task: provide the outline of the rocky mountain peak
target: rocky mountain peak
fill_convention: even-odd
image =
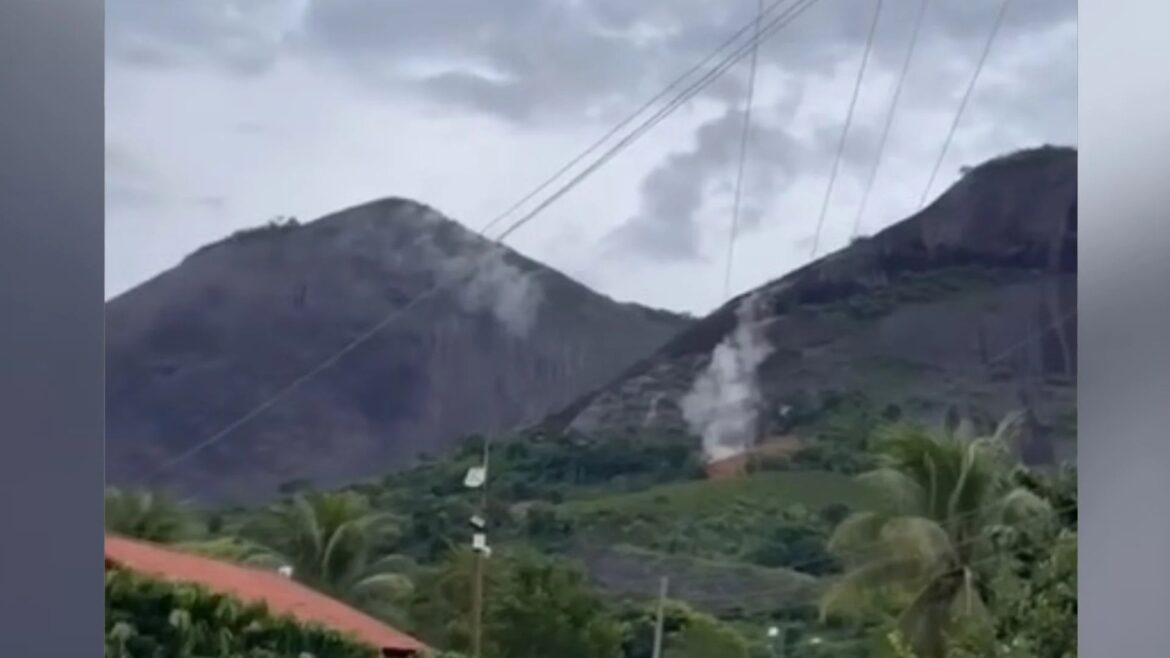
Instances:
[[[503,431],[537,419],[608,380],[638,358],[654,350],[688,322],[680,316],[613,301],[540,264],[477,235],[423,204],[389,197],[353,207],[305,224],[284,220],[237,233],[190,256],[177,267],[107,303],[107,472],[111,483],[132,484],[190,446],[215,434],[376,326],[386,325],[312,380],[167,476],[163,482],[196,497],[244,500],[271,495],[280,482],[296,479],[337,482],[389,470],[440,450],[466,434]]]
[[[753,438],[792,430],[780,410],[819,404],[817,399],[858,391],[881,404],[937,422],[956,406],[985,420],[1024,406],[1035,419],[1032,444],[1020,448],[1031,459],[1045,461],[1067,446],[1056,438],[1075,404],[1076,214],[1076,150],[1041,146],[994,159],[973,168],[934,202],[906,219],[745,294],[698,321],[604,387],[576,401],[546,421],[548,428],[614,432],[670,431],[704,434],[687,415],[699,387],[707,386],[715,397],[722,394],[711,386],[712,371],[737,360],[718,356],[734,347],[748,299],[756,310],[749,316],[766,343],[751,350],[760,355],[754,388],[746,389],[741,378],[723,378],[739,388],[733,397],[758,396],[748,434]],[[737,427],[746,419],[720,419],[716,425]]]

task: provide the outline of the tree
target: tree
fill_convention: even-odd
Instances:
[[[750,651],[750,645],[740,634],[730,627],[707,615],[698,613],[690,613],[683,628],[677,633],[667,638],[664,649],[665,658],[748,658]]]
[[[399,621],[401,617],[400,605],[410,593],[412,585],[406,573],[412,567],[408,560],[385,551],[392,543],[398,525],[396,517],[373,512],[364,497],[352,492],[300,492],[287,501],[271,507],[242,529],[246,539],[263,548],[242,557],[248,562],[281,563],[292,568],[292,576],[302,583],[392,621]]]
[[[1006,418],[990,437],[974,438],[970,423],[963,423],[953,432],[937,432],[906,424],[889,427],[879,439],[880,468],[859,477],[882,495],[879,509],[852,514],[835,530],[828,548],[846,564],[846,573],[833,583],[822,602],[822,614],[862,614],[890,606],[896,613],[896,625],[911,649],[923,658],[942,658],[947,650],[947,636],[960,622],[986,626],[991,622],[984,602],[986,558],[995,552],[991,541],[996,529],[1023,518],[1028,522],[1049,517],[1050,506],[1037,495],[1012,483],[1006,457],[1006,438],[1018,428],[1019,415]]]
[[[615,619],[608,615],[602,601],[587,584],[581,572],[541,557],[526,555],[512,558],[502,590],[495,593],[487,608],[490,643],[494,648],[493,655],[503,658],[616,658],[621,655],[622,629]]]
[[[433,645],[466,652],[471,647],[471,596],[474,573],[475,553],[468,547],[460,547],[449,551],[439,564],[420,570],[416,578],[417,586],[410,606],[410,616],[415,632]],[[503,582],[503,559],[494,556],[485,563],[485,591],[490,593],[489,598],[501,589]]]
[[[1002,658],[1075,658],[1077,654],[1077,537],[1075,531],[1061,529],[1044,535],[1024,539],[1022,535],[1014,535],[1004,546],[1010,550],[1020,540],[1043,547],[1042,553],[1025,552],[1040,556],[1033,560],[1016,556],[996,576],[992,589],[995,594],[993,609],[994,625],[980,636],[977,629],[959,628],[948,649],[947,658],[981,658],[992,655]],[[919,658],[899,634],[893,634],[890,640],[895,658]],[[1027,563],[1027,574],[1023,577],[1018,573],[1022,562]]]
[[[616,658],[621,654],[622,626],[588,585],[581,572],[544,557],[526,553],[517,554],[505,551],[492,555],[484,564],[485,587],[484,654],[490,658]],[[460,548],[451,552],[439,567],[422,573],[411,614],[415,630],[431,644],[465,652],[470,645],[472,580],[475,554],[469,548]]]
[[[188,505],[158,493],[144,490],[128,491],[112,487],[105,489],[104,502],[105,529],[109,532],[130,538],[160,543],[173,543],[198,539],[204,534],[205,526],[196,512]]]

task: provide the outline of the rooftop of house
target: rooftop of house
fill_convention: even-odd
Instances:
[[[307,587],[282,574],[212,559],[145,542],[109,535],[105,536],[105,559],[107,564],[164,580],[197,584],[217,593],[231,595],[246,603],[264,603],[274,614],[291,616],[303,622],[315,624],[350,635],[390,656],[411,656],[430,652],[426,645],[370,616]]]

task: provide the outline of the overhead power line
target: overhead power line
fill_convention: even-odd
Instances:
[[[730,296],[731,279],[734,257],[734,250],[738,228],[744,173],[751,123],[751,119],[757,68],[760,24],[763,18],[764,8],[763,0],[759,0],[756,24],[756,40],[752,50],[745,103],[738,164],[734,194],[731,223],[729,234],[724,277],[722,301]]]
[[[764,9],[761,2],[761,8],[756,20],[748,23],[739,29],[701,60],[689,68],[665,87],[617,124],[528,193],[479,229],[480,235],[485,234],[524,205],[533,199],[593,153],[656,104],[667,97],[669,93],[680,86],[695,74],[709,64],[722,52],[731,46],[754,27],[758,38],[760,23],[765,15],[772,13],[782,4],[790,0],[778,0]]]
[[[897,80],[879,142],[878,150],[855,217],[851,237],[856,238],[861,229],[861,224],[882,160],[905,81],[913,58],[921,27],[929,5],[929,0],[922,0],[913,25],[908,48]]]
[[[960,122],[1001,27],[1012,0],[1004,0],[1001,5],[972,76],[969,81],[961,101],[957,109],[941,150],[932,170],[919,202],[919,209],[925,207],[931,189],[943,163]]]
[[[788,24],[819,0],[796,0],[786,11],[773,18],[746,43],[739,46],[709,71],[678,94],[667,104],[559,189],[534,208],[518,219],[492,241],[498,244],[530,221],[620,152],[658,124],[667,116],[696,95],[747,54],[757,42],[768,37]],[[145,479],[152,480],[221,441],[237,429],[263,413],[379,333],[420,304],[449,287],[469,280],[478,268],[473,268],[465,276],[453,278],[435,285],[414,298],[350,341],[315,367],[291,381],[223,429],[194,444],[157,468]],[[764,13],[769,13],[790,0],[777,0]],[[745,26],[738,35],[752,28],[758,17]],[[721,46],[715,54],[727,47]],[[420,236],[413,244],[421,242]]]
[[[636,129],[614,145],[588,167],[570,180],[533,209],[514,222],[497,240],[502,240],[560,199],[596,170],[602,166],[684,104],[693,98],[750,51],[757,39],[754,39],[738,48],[718,65],[690,86],[664,107],[659,110]],[[770,20],[761,31],[758,41],[765,39],[790,23],[819,0],[798,0],[785,13]]]
[[[882,7],[882,0],[877,0],[862,59],[852,94],[837,150],[823,200],[813,241],[810,258],[814,258],[817,254],[822,231],[840,165],[843,158],[848,135],[853,119],[865,74],[870,57]]]

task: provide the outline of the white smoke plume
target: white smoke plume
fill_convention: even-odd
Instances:
[[[453,285],[456,300],[467,310],[474,313],[488,312],[511,334],[518,338],[526,337],[534,324],[543,298],[543,289],[531,274],[508,262],[506,248],[474,238],[458,236],[460,246],[451,253],[438,248],[432,243],[425,241],[425,247],[433,252],[431,263],[438,268],[437,275],[440,285]]]
[[[471,277],[458,291],[460,301],[471,311],[490,311],[502,325],[514,336],[520,338],[527,336],[536,320],[540,304],[543,299],[543,290],[530,274],[507,262],[503,248],[493,246],[483,258],[470,259],[473,266]]]
[[[758,417],[761,404],[761,397],[756,370],[773,349],[764,336],[758,295],[752,295],[742,301],[736,310],[737,324],[733,332],[716,346],[707,367],[696,379],[691,389],[681,401],[683,416],[691,430],[702,437],[704,454],[708,463],[736,456],[748,450],[756,439]]]

